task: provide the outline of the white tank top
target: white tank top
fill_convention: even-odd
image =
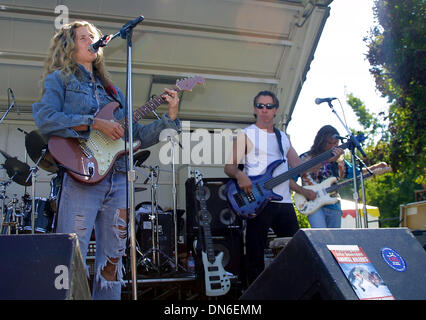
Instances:
[[[242,130],[246,135],[253,145],[252,149],[245,157],[244,169],[247,175],[254,176],[264,174],[268,165],[276,160],[283,159],[278,143],[277,138],[274,132],[269,133],[265,130],[260,129],[254,124]],[[288,171],[288,162],[286,156],[290,147],[290,143],[288,138],[284,132],[280,130],[281,134],[281,138],[285,162],[276,168],[273,173],[273,177],[285,172]],[[273,192],[282,196],[283,200],[274,202],[292,203],[289,186],[289,182],[288,180],[283,183],[273,188]]]

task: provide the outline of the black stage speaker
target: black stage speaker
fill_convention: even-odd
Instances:
[[[265,269],[240,298],[244,300],[290,300],[307,299],[356,300],[358,297],[336,260],[326,245],[356,245],[362,248],[395,299],[417,299],[426,300],[426,279],[425,274],[426,254],[422,247],[407,228],[390,228],[388,229],[300,229],[269,266]],[[382,248],[391,248],[405,260],[406,266],[405,271],[398,271],[390,267],[382,256]]]
[[[207,210],[208,210],[211,229],[213,235],[222,233],[223,231],[231,229],[240,229],[242,225],[242,220],[230,208],[226,198],[225,189],[226,184],[229,180],[229,178],[206,178],[202,180],[205,190]],[[185,182],[186,192],[186,224],[188,233],[197,233],[199,226],[199,212],[200,208],[199,201],[196,191],[195,178],[190,178]]]
[[[76,234],[36,234],[34,235],[0,235],[0,299],[5,300],[75,300],[92,299]]]

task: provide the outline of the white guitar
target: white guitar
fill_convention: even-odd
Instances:
[[[304,188],[312,190],[317,193],[317,197],[313,200],[309,200],[301,194],[297,193],[294,194],[294,203],[296,207],[299,212],[305,215],[310,215],[316,211],[323,206],[329,204],[336,204],[339,200],[334,192],[340,188],[352,183],[354,178],[348,180],[341,183],[337,183],[337,177],[331,177],[327,179],[316,185],[304,186]],[[389,167],[385,167],[372,170],[374,175],[379,175],[393,170]],[[373,175],[368,173],[363,175],[363,178],[367,178]],[[357,179],[360,180],[359,176]]]
[[[205,192],[201,173],[197,170],[193,170],[194,175],[197,188],[197,193],[200,206],[200,212],[199,219],[201,228],[202,227],[204,235],[205,251],[202,251],[202,259],[204,267],[205,282],[206,296],[218,296],[226,294],[230,289],[231,285],[229,277],[226,271],[224,270],[222,262],[223,258],[223,252],[220,252],[215,258],[214,247],[212,240],[210,225],[205,197]]]

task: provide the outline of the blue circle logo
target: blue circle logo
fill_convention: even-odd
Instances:
[[[406,263],[404,259],[394,250],[390,248],[385,247],[381,249],[381,253],[384,260],[390,267],[396,271],[401,272],[407,271],[406,270]]]

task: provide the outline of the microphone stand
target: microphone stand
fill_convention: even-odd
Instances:
[[[368,219],[367,212],[366,197],[364,185],[364,178],[361,170],[360,176],[360,180],[361,190],[363,198],[363,204],[364,224],[367,229],[368,227]],[[368,172],[373,175],[373,173],[368,167],[362,160],[362,159],[355,155],[357,161],[360,163],[360,168],[361,166],[365,167]]]
[[[34,234],[35,232],[35,220],[38,216],[38,213],[36,213],[35,202],[35,191],[37,179],[38,166],[40,162],[44,157],[47,152],[47,146],[43,147],[42,152],[40,156],[34,166],[30,168],[30,172],[26,180],[27,183],[31,177],[32,182],[31,187],[31,233]]]
[[[366,155],[358,141],[349,129],[341,119],[335,110],[331,102],[332,101],[326,101],[331,109],[347,132],[348,134],[348,138],[351,142],[349,148],[351,151],[352,156],[351,156],[353,175],[354,179],[353,180],[354,187],[353,198],[355,203],[356,223],[356,228],[362,228],[362,221],[358,211],[358,202],[359,198],[358,189],[358,184],[356,170],[356,158],[358,158],[355,153],[355,149],[358,149],[365,158]],[[366,216],[365,192],[364,187],[364,181],[362,175],[362,168],[359,176],[361,176],[360,181],[363,192],[363,200],[365,209],[364,214],[365,223],[365,227],[368,228],[368,224]],[[364,165],[368,170],[369,170],[361,160],[360,164]]]
[[[127,47],[127,59],[126,96],[127,108],[128,138],[129,152],[128,161],[129,169],[128,173],[129,191],[129,210],[130,232],[130,246],[131,266],[132,286],[133,300],[137,300],[137,282],[136,257],[135,226],[134,183],[136,176],[133,162],[133,115],[132,92],[132,35],[134,27],[144,19],[141,15],[139,17],[125,24],[120,31],[121,38],[126,39]]]
[[[103,37],[97,42],[95,47],[104,47],[113,39],[120,35],[122,39],[126,39],[127,57],[126,84],[126,117],[127,125],[126,125],[128,141],[129,149],[128,161],[129,169],[127,173],[128,184],[130,192],[128,202],[129,208],[128,212],[130,227],[130,246],[131,268],[132,288],[133,300],[137,300],[137,286],[136,263],[135,219],[134,190],[134,182],[136,179],[133,157],[133,115],[132,92],[132,37],[133,29],[138,24],[143,21],[144,17],[140,16],[135,19],[130,21],[123,25],[119,32],[114,34],[110,39],[108,35]]]

